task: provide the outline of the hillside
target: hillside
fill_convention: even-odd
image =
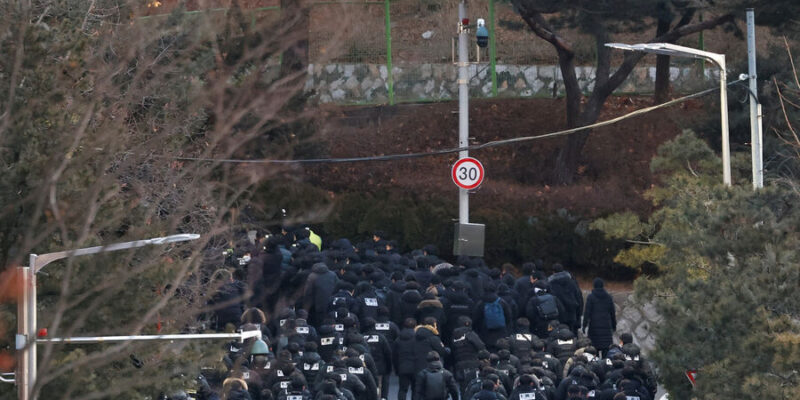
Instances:
[[[673,137],[705,113],[700,102],[690,102],[618,123],[593,132],[584,150],[578,179],[573,186],[554,187],[547,184],[561,138],[538,140],[524,144],[472,151],[470,155],[482,161],[486,170],[486,182],[471,195],[471,207],[476,208],[496,208],[531,213],[565,208],[588,217],[628,209],[647,214],[651,206],[642,195],[655,182],[648,165],[659,145]],[[320,128],[320,137],[332,158],[420,152],[457,147],[457,102],[369,107],[330,107],[325,109]],[[448,173],[457,154],[409,160],[324,165],[307,168],[313,182],[335,193],[386,190],[456,201],[457,191]],[[562,99],[504,99],[472,101],[470,105],[470,144],[476,144],[494,140],[548,133],[565,128]],[[617,97],[610,99],[602,116],[603,120],[650,105],[650,98]]]

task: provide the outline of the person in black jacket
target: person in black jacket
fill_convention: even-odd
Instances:
[[[497,351],[496,344],[499,339],[507,337],[512,325],[512,311],[506,302],[496,294],[496,288],[493,283],[486,284],[485,295],[480,303],[477,304],[473,312],[473,321],[475,330],[477,331],[490,351]],[[502,325],[489,328],[487,314],[496,303],[502,311]]]
[[[556,315],[554,318],[542,314],[540,309],[544,309],[543,304],[547,304],[554,300],[556,304],[557,314],[560,315],[565,312],[563,306],[558,298],[550,294],[550,287],[546,280],[542,279],[537,279],[532,290],[525,308],[525,313],[530,323],[532,333],[543,339],[548,337],[550,333],[550,328],[551,323],[558,323]]]
[[[435,351],[440,354],[440,359],[445,358],[451,351],[444,346],[439,336],[438,328],[436,325],[436,321],[433,317],[428,317],[419,325],[415,329],[415,340],[414,344],[415,364],[415,371],[419,371],[423,369],[428,365],[427,356],[430,351]]]
[[[370,318],[366,318],[364,327],[365,329],[364,336],[365,340],[376,365],[378,376],[376,378],[381,394],[381,398],[385,399],[388,398],[389,380],[392,370],[392,352],[391,345],[383,334],[375,330],[376,322]]]
[[[554,274],[549,277],[549,281],[551,293],[560,299],[565,309],[565,314],[559,316],[559,321],[569,326],[573,333],[576,333],[580,327],[580,319],[583,312],[583,295],[577,283],[570,273],[564,270],[561,264],[557,263],[553,265]]]
[[[414,328],[417,322],[412,318],[406,319],[397,339],[393,345],[393,357],[394,367],[399,379],[398,400],[406,400],[408,389],[413,384],[413,380],[417,370],[415,366],[415,354],[414,350],[415,338]]]
[[[439,353],[432,351],[427,354],[426,359],[428,363],[427,367],[418,373],[415,379],[414,390],[412,400],[446,400],[449,395],[454,400],[458,400],[459,396],[459,390],[452,373],[443,368]]]
[[[604,283],[602,279],[596,278],[593,284],[594,288],[587,298],[583,321],[583,332],[586,333],[588,327],[588,335],[592,342],[592,345],[600,352],[604,354],[611,344],[613,333],[616,329],[616,324],[615,307],[612,298],[604,288]]]
[[[396,340],[399,335],[400,330],[398,326],[395,322],[390,320],[390,310],[385,306],[379,307],[377,320],[375,326],[375,330],[384,335],[391,345]]]
[[[471,320],[474,307],[474,300],[468,295],[467,290],[468,286],[460,280],[456,280],[451,284],[452,290],[448,290],[445,296],[446,300],[445,311],[448,317],[446,327],[442,333],[443,336],[449,343],[452,338],[453,331],[458,328],[463,326],[460,322],[461,317],[467,317]]]
[[[398,309],[398,316],[402,322],[407,318],[416,318],[416,313],[418,305],[422,301],[422,297],[419,291],[419,285],[415,282],[411,281],[406,283],[406,289],[400,297],[400,301],[397,305]]]
[[[319,326],[325,318],[328,311],[328,304],[334,292],[338,279],[335,273],[329,270],[325,264],[321,263],[313,264],[312,272],[307,279],[303,300],[304,309],[309,310],[311,325]]]
[[[219,269],[215,274],[215,281],[222,283],[217,292],[208,303],[214,311],[216,319],[214,329],[218,331],[223,331],[227,324],[237,325],[244,310],[244,298],[246,290],[246,286],[242,281],[235,279],[232,273],[226,269]]]
[[[437,299],[435,295],[431,293],[425,293],[423,296],[423,300],[418,304],[415,318],[419,321],[423,321],[428,317],[435,318],[437,327],[446,327],[447,318],[441,301]]]
[[[459,319],[460,327],[454,330],[452,336],[451,346],[453,353],[454,368],[456,377],[462,388],[465,388],[467,383],[476,377],[479,370],[480,364],[478,358],[478,354],[481,350],[485,350],[485,346],[482,340],[472,329],[472,322],[470,318],[462,315]]]

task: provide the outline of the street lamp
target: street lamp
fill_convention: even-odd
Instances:
[[[18,303],[18,332],[16,338],[17,362],[15,378],[18,386],[18,399],[23,400],[30,400],[37,372],[36,361],[36,339],[37,335],[36,312],[36,273],[51,262],[70,257],[101,253],[141,247],[149,245],[159,245],[199,239],[200,235],[196,234],[179,234],[168,236],[115,244],[50,253],[40,255],[30,254],[28,267],[19,267],[19,276],[21,280],[22,295]]]
[[[678,56],[695,58],[709,60],[716,64],[720,70],[720,89],[722,145],[723,177],[723,181],[726,186],[731,186],[730,144],[729,139],[728,116],[727,95],[726,90],[727,86],[726,77],[726,63],[724,54],[714,53],[668,43],[652,43],[636,44],[632,45],[619,43],[606,43],[605,46],[628,51],[641,51],[646,53],[650,53],[671,56]]]

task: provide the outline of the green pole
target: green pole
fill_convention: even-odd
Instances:
[[[496,55],[495,32],[496,34],[495,25],[495,7],[494,9],[495,1],[493,0],[489,0],[489,46],[490,68],[492,87],[492,96],[497,97],[497,86],[496,63]]]
[[[386,49],[387,80],[388,86],[389,105],[394,105],[394,90],[393,85],[392,62],[391,32],[390,4],[390,0],[384,0],[385,27]]]

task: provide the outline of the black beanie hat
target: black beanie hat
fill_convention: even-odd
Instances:
[[[602,279],[600,278],[595,278],[593,282],[593,287],[596,288],[602,288],[604,287],[604,283]]]

